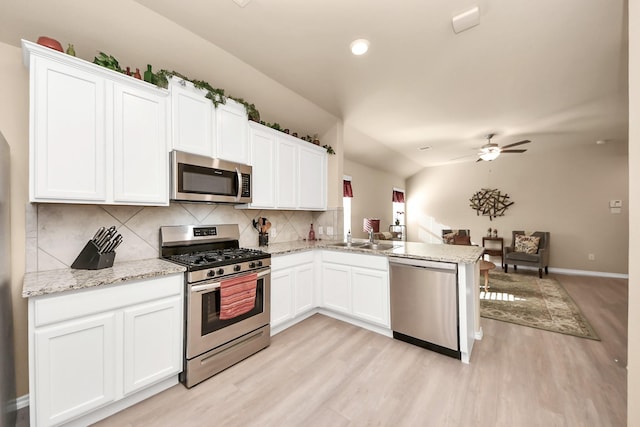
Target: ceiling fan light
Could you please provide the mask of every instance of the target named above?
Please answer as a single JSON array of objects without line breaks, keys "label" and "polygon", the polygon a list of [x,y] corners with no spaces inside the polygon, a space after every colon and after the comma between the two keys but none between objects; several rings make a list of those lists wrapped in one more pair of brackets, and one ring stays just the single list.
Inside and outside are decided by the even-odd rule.
[{"label": "ceiling fan light", "polygon": [[484,148],[482,149],[480,154],[479,155],[482,160],[487,161],[491,161],[496,159],[500,154],[500,149],[496,147],[487,147],[489,148]]}]

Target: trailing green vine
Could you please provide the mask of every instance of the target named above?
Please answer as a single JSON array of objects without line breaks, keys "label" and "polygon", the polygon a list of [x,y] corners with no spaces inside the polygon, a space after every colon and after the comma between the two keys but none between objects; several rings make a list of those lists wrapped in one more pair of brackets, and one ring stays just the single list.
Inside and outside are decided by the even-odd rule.
[{"label": "trailing green vine", "polygon": [[[257,122],[277,130],[288,133],[288,129],[284,129],[277,123],[270,124],[260,120],[260,114],[254,104],[248,102],[243,99],[226,95],[224,89],[215,88],[205,81],[201,80],[193,80],[182,74],[176,71],[162,69],[152,75],[151,81],[144,79],[161,88],[168,89],[169,78],[174,77],[191,82],[195,88],[206,91],[205,97],[211,100],[215,108],[220,104],[226,104],[226,99],[231,99],[243,105],[246,109],[249,120]],[[94,58],[94,63],[121,73],[122,71],[118,62],[113,56],[100,52],[98,57]],[[319,141],[315,135],[313,138],[308,135],[304,137],[299,138],[319,146]],[[328,154],[336,154],[330,145],[323,145]],[[297,137],[297,133],[292,135]]]}]

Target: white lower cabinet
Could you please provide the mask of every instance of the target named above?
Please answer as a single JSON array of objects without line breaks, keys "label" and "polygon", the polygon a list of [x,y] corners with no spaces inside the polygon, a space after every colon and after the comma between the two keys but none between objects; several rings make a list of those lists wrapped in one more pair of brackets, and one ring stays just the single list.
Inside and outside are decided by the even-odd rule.
[{"label": "white lower cabinet", "polygon": [[280,327],[290,321],[309,312],[315,308],[314,263],[315,256],[313,251],[285,255],[272,256],[271,291],[271,328],[277,332]]},{"label": "white lower cabinet", "polygon": [[135,392],[169,376],[182,371],[182,353],[178,354],[175,349],[182,349],[181,332],[183,325],[181,315],[183,302],[181,297],[177,296],[131,307],[124,310],[124,355],[123,390],[125,395]]},{"label": "white lower cabinet", "polygon": [[388,260],[386,256],[350,253],[339,251],[321,250],[273,256],[271,260],[271,323],[272,333],[277,333],[317,312],[335,316],[343,320],[386,334],[390,327],[390,309]]},{"label": "white lower cabinet", "polygon": [[340,313],[346,314],[356,319],[388,328],[390,327],[390,312],[388,260],[385,256],[368,255],[330,251],[322,251],[322,307]]},{"label": "white lower cabinet", "polygon": [[387,271],[359,268],[361,267],[352,267],[351,272],[352,314],[356,317],[370,322],[379,324],[383,326],[390,326],[389,276]]},{"label": "white lower cabinet", "polygon": [[116,313],[108,313],[95,316],[88,316],[39,329],[35,333],[35,372],[36,376],[35,389],[30,390],[30,398],[35,398],[36,420],[30,424],[41,426],[56,425],[116,400],[116,365],[115,361],[116,335]]},{"label": "white lower cabinet", "polygon": [[336,311],[349,314],[351,313],[350,289],[351,285],[351,267],[339,264],[327,263],[323,263],[322,268],[322,285],[323,307]]},{"label": "white lower cabinet", "polygon": [[108,287],[34,297],[29,300],[30,417],[32,426],[52,426],[70,422],[78,424],[86,423],[82,417],[90,416],[94,410],[103,409],[111,403],[118,404],[125,398],[170,378],[182,371],[183,292],[183,275],[179,274]]}]

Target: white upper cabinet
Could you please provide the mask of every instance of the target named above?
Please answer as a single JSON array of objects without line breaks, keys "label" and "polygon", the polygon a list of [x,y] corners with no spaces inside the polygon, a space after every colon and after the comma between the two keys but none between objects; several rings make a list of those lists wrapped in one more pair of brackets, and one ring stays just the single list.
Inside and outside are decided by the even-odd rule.
[{"label": "white upper cabinet", "polygon": [[248,118],[245,106],[231,99],[227,99],[226,104],[219,104],[216,109],[217,149],[217,157],[227,160],[245,164],[249,164],[248,131]]},{"label": "white upper cabinet", "polygon": [[149,84],[79,59],[27,41],[23,41],[24,62],[30,69],[30,201],[36,202],[151,205],[169,205],[168,188],[167,124],[168,92]]},{"label": "white upper cabinet", "polygon": [[299,146],[298,178],[298,205],[300,209],[317,210],[325,210],[327,205],[327,193],[326,189],[327,175],[327,156],[326,149],[308,144]]},{"label": "white upper cabinet", "polygon": [[214,157],[243,164],[249,163],[249,151],[248,118],[244,105],[228,98],[225,104],[219,104],[215,108],[212,101],[206,97],[207,92],[202,89],[198,89],[190,82],[175,77],[170,79],[172,138],[171,148],[177,150],[210,157]]},{"label": "white upper cabinet", "polygon": [[276,169],[275,171],[276,185],[277,208],[281,208],[294,209],[298,207],[298,196],[296,190],[299,184],[298,173],[298,162],[299,144],[291,137],[287,138],[285,134],[276,136],[277,145],[276,152]]},{"label": "white upper cabinet", "polygon": [[327,190],[327,154],[324,148],[318,147],[300,139],[250,121],[249,126],[252,173],[253,199],[252,203],[243,207],[259,209],[316,210],[326,210]]},{"label": "white upper cabinet", "polygon": [[276,138],[274,134],[265,130],[263,126],[250,121],[249,125],[250,131],[250,149],[251,161],[253,165],[252,170],[252,201],[251,206],[257,208],[268,208],[276,205],[275,173],[276,169]]},{"label": "white upper cabinet", "polygon": [[216,156],[215,108],[211,100],[205,97],[202,91],[194,88],[192,83],[173,78],[170,81],[172,117],[172,148],[176,150],[212,157]]},{"label": "white upper cabinet", "polygon": [[107,197],[106,186],[105,79],[85,70],[32,55],[30,65],[31,88],[30,95],[30,201],[50,201],[61,200],[105,202]]},{"label": "white upper cabinet", "polygon": [[[164,204],[168,198],[168,158],[165,143],[166,139],[166,97],[153,91],[146,91],[133,87],[118,84],[114,85],[114,115],[113,119],[114,179],[114,202],[119,204],[136,203]],[[165,148],[158,150],[158,144]]]}]

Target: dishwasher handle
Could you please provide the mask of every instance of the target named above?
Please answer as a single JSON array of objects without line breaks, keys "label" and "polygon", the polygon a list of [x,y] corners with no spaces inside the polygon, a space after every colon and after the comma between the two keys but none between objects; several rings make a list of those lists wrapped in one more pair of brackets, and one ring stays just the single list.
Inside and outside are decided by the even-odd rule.
[{"label": "dishwasher handle", "polygon": [[444,270],[445,272],[456,273],[457,269],[457,264],[448,262],[443,262],[426,260],[422,259],[407,258],[395,257],[389,257],[389,263],[392,267],[394,264],[402,266],[423,268],[427,269],[436,270]]}]

